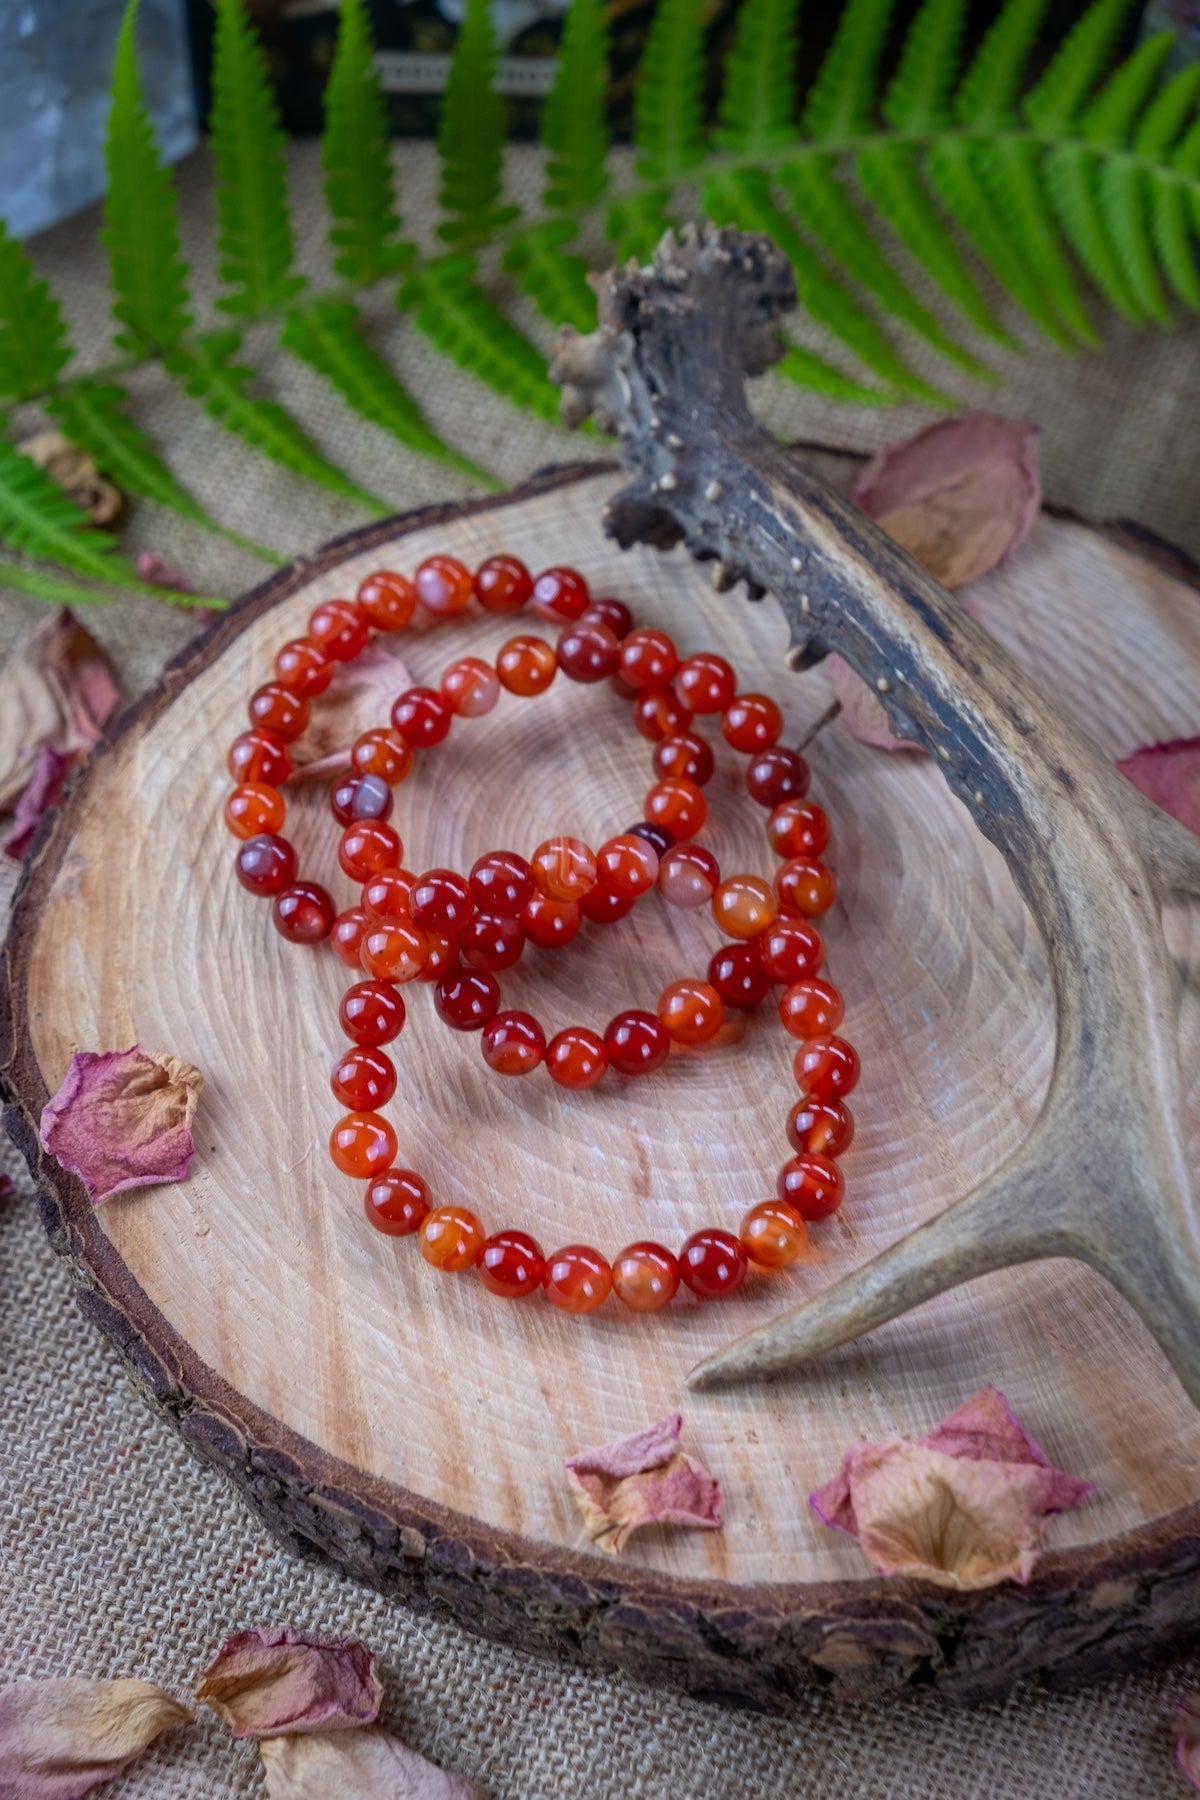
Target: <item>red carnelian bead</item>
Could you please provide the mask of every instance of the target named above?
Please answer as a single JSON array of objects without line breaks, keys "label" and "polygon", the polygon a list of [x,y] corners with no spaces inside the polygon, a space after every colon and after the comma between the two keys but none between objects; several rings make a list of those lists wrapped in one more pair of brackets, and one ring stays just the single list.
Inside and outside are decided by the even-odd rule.
[{"label": "red carnelian bead", "polygon": [[461,1031],[481,1030],[497,1013],[500,1002],[500,988],[493,975],[482,970],[458,968],[448,971],[438,979],[434,992],[435,1009],[443,1022],[453,1029]]},{"label": "red carnelian bead", "polygon": [[775,982],[788,984],[816,975],[824,959],[824,943],[815,927],[798,918],[782,918],[775,921],[755,942],[762,965]]},{"label": "red carnelian bead", "polygon": [[473,581],[469,570],[456,558],[446,555],[434,555],[421,563],[415,571],[414,583],[417,599],[428,612],[438,617],[452,616],[460,612],[468,605],[473,593]]},{"label": "red carnelian bead", "polygon": [[598,880],[608,892],[626,899],[635,899],[655,885],[658,875],[660,858],[656,850],[642,838],[631,833],[616,836],[601,846],[596,858]]},{"label": "red carnelian bead", "polygon": [[726,660],[713,653],[702,652],[685,658],[674,675],[674,686],[681,700],[696,714],[709,714],[724,711],[736,695],[736,674]]},{"label": "red carnelian bead", "polygon": [[478,1268],[481,1282],[488,1291],[500,1297],[515,1299],[529,1297],[541,1286],[545,1268],[544,1255],[534,1239],[521,1231],[509,1229],[495,1234],[486,1241],[479,1259]]},{"label": "red carnelian bead", "polygon": [[589,1089],[602,1078],[608,1067],[608,1055],[603,1041],[596,1033],[585,1027],[576,1026],[566,1028],[551,1039],[546,1051],[545,1062],[550,1076],[558,1085],[572,1090]]},{"label": "red carnelian bead", "polygon": [[803,797],[809,785],[809,768],[803,756],[795,750],[777,745],[764,750],[752,760],[747,770],[746,785],[751,798],[764,807],[773,808],[790,799]]},{"label": "red carnelian bead", "polygon": [[346,991],[340,1004],[339,1017],[343,1031],[357,1044],[375,1046],[390,1042],[398,1036],[405,1023],[406,1009],[402,996],[388,982],[376,980],[359,982]]},{"label": "red carnelian bead", "polygon": [[459,940],[455,937],[426,932],[427,951],[425,961],[417,979],[426,982],[435,982],[459,965]]},{"label": "red carnelian bead", "polygon": [[741,1223],[738,1234],[750,1260],[757,1268],[772,1271],[785,1268],[793,1264],[803,1255],[807,1245],[807,1230],[803,1218],[792,1206],[781,1201],[767,1201],[749,1209]]},{"label": "red carnelian bead", "polygon": [[652,759],[655,772],[662,778],[682,778],[699,786],[706,784],[714,772],[715,764],[712,748],[705,739],[694,733],[684,732],[663,738],[656,744]]},{"label": "red carnelian bead", "polygon": [[721,882],[713,896],[712,909],[715,922],[728,936],[742,940],[756,938],[773,923],[778,911],[776,896],[768,882],[750,874],[738,874]]},{"label": "red carnelian bead", "polygon": [[529,635],[521,635],[508,640],[501,648],[496,661],[496,671],[501,683],[507,691],[522,697],[531,697],[545,692],[553,682],[558,666],[554,649],[543,640]]},{"label": "red carnelian bead", "polygon": [[308,881],[297,881],[282,890],[275,898],[272,914],[274,926],[288,941],[310,944],[322,941],[330,934],[336,915],[336,908],[332,898],[321,885]]},{"label": "red carnelian bead", "polygon": [[292,689],[277,681],[264,683],[253,693],[248,704],[248,713],[251,725],[271,732],[286,742],[294,741],[306,730],[309,720],[309,703]]},{"label": "red carnelian bead", "polygon": [[636,691],[657,691],[666,688],[679,666],[678,652],[672,640],[666,633],[654,628],[641,628],[631,633],[620,645],[619,670],[623,680]]},{"label": "red carnelian bead", "polygon": [[334,1126],[329,1139],[330,1153],[337,1168],[348,1175],[363,1177],[373,1177],[389,1167],[394,1160],[397,1148],[395,1133],[388,1121],[374,1112],[354,1110],[347,1114]]},{"label": "red carnelian bead", "polygon": [[802,857],[815,858],[820,856],[828,845],[830,834],[829,822],[822,808],[814,803],[793,799],[786,800],[776,807],[767,821],[766,832],[769,844],[776,854],[784,858]]},{"label": "red carnelian bead", "polygon": [[612,1280],[610,1265],[591,1246],[569,1245],[553,1253],[545,1262],[543,1283],[547,1298],[554,1306],[568,1313],[579,1314],[589,1313],[603,1304],[611,1292]]},{"label": "red carnelian bead", "polygon": [[364,1207],[367,1219],[382,1233],[395,1236],[410,1235],[417,1231],[430,1211],[429,1189],[423,1179],[413,1171],[392,1168],[379,1176],[366,1188]]},{"label": "red carnelian bead", "polygon": [[584,626],[602,625],[612,632],[620,643],[634,630],[634,616],[626,604],[614,598],[601,598],[591,602],[585,612],[580,615],[577,623]]},{"label": "red carnelian bead", "polygon": [[543,1062],[546,1050],[546,1039],[541,1027],[530,1014],[518,1011],[499,1012],[483,1029],[481,1044],[484,1060],[493,1071],[506,1076],[521,1076],[530,1072]]},{"label": "red carnelian bead", "polygon": [[692,722],[692,715],[671,689],[642,692],[635,700],[632,709],[633,722],[639,734],[652,741],[687,732]]},{"label": "red carnelian bead", "polygon": [[747,1252],[739,1239],[722,1230],[711,1228],[699,1231],[688,1238],[682,1247],[679,1258],[681,1279],[702,1301],[731,1295],[743,1283],[747,1269]]},{"label": "red carnelian bead", "polygon": [[343,1054],[331,1071],[330,1083],[333,1094],[343,1104],[356,1111],[373,1111],[386,1104],[394,1095],[397,1083],[395,1066],[389,1057],[377,1047],[356,1046]]},{"label": "red carnelian bead", "polygon": [[582,923],[582,914],[579,902],[555,900],[536,892],[520,914],[520,923],[528,941],[541,948],[561,948],[577,935]]},{"label": "red carnelian bead", "polygon": [[835,1032],[843,1020],[845,1008],[842,996],[831,983],[816,977],[810,977],[795,982],[786,988],[779,1001],[780,1020],[792,1037],[806,1040]]},{"label": "red carnelian bead", "polygon": [[410,909],[413,920],[420,927],[441,933],[453,934],[463,929],[469,922],[475,909],[468,882],[454,870],[435,868],[417,876],[410,899]]},{"label": "red carnelian bead", "polygon": [[782,1166],[777,1179],[777,1188],[780,1199],[793,1208],[805,1219],[811,1222],[828,1216],[838,1209],[844,1196],[844,1179],[836,1163],[825,1156],[813,1153],[804,1153],[796,1156]]},{"label": "red carnelian bead", "polygon": [[364,937],[360,953],[363,969],[381,980],[402,983],[416,979],[422,973],[428,954],[428,941],[425,933],[412,924],[402,920],[380,920],[372,925]]},{"label": "red carnelian bead", "polygon": [[857,1053],[849,1043],[836,1036],[825,1036],[800,1045],[793,1062],[795,1080],[803,1095],[824,1100],[839,1099],[853,1091],[860,1075],[860,1063]]},{"label": "red carnelian bead", "polygon": [[666,830],[675,840],[685,840],[694,836],[702,829],[707,817],[707,805],[702,790],[689,780],[676,778],[660,781],[647,792],[644,810],[647,822]]},{"label": "red carnelian bead", "polygon": [[416,595],[412,582],[403,575],[392,571],[378,570],[367,576],[359,586],[356,593],[357,604],[376,628],[385,631],[399,630],[408,625],[415,609]]},{"label": "red carnelian bead", "polygon": [[781,910],[786,913],[808,917],[818,917],[828,910],[836,896],[836,881],[831,871],[819,861],[803,858],[793,858],[783,864],[776,874],[775,889]]},{"label": "red carnelian bead", "polygon": [[737,695],[725,710],[722,720],[722,731],[727,741],[734,749],[747,753],[758,753],[774,744],[782,731],[783,719],[778,705],[767,696],[759,694]]},{"label": "red carnelian bead", "polygon": [[261,897],[273,897],[295,880],[297,860],[293,846],[284,838],[270,834],[262,834],[251,838],[242,844],[236,859],[237,876],[241,884],[250,892]]},{"label": "red carnelian bead", "polygon": [[753,942],[724,945],[711,959],[707,972],[708,980],[718,993],[726,1006],[749,1010],[759,1004],[773,986],[772,978],[763,968]]},{"label": "red carnelian bead", "polygon": [[680,1275],[679,1260],[661,1245],[651,1241],[640,1241],[626,1247],[613,1261],[611,1271],[613,1292],[630,1309],[638,1312],[656,1310],[669,1303],[678,1289]]},{"label": "red carnelian bead", "polygon": [[496,972],[512,967],[522,956],[526,936],[517,920],[477,912],[463,929],[459,937],[459,948],[464,961],[472,967],[490,972]]},{"label": "red carnelian bead", "polygon": [[411,896],[417,878],[405,869],[393,867],[379,870],[363,885],[363,905],[366,912],[372,919],[398,919],[411,922]]},{"label": "red carnelian bead", "polygon": [[490,558],[483,562],[476,572],[473,581],[474,591],[482,606],[491,613],[506,614],[519,611],[529,599],[533,588],[533,580],[525,564],[515,557],[501,554]]},{"label": "red carnelian bead", "polygon": [[236,782],[260,782],[274,786],[280,786],[290,775],[292,767],[291,757],[283,740],[271,731],[264,729],[254,729],[241,734],[235,739],[227,755],[227,769]]},{"label": "red carnelian bead", "polygon": [[344,831],[338,845],[338,860],[343,871],[353,880],[364,883],[378,870],[398,866],[404,850],[401,840],[393,828],[377,819],[359,820]]},{"label": "red carnelian bead", "polygon": [[535,892],[531,868],[527,861],[516,853],[502,850],[489,853],[479,858],[472,866],[469,877],[470,892],[475,905],[481,911],[507,918],[518,917]]},{"label": "red carnelian bead", "polygon": [[485,1232],[476,1215],[464,1207],[451,1205],[433,1210],[424,1219],[419,1229],[419,1246],[423,1257],[433,1266],[445,1272],[463,1272],[476,1266],[485,1242]]},{"label": "red carnelian bead", "polygon": [[227,827],[237,837],[244,840],[262,834],[277,835],[285,821],[286,809],[282,796],[275,787],[260,783],[245,783],[234,789],[225,803],[224,816]]},{"label": "red carnelian bead", "polygon": [[338,823],[344,827],[368,819],[385,820],[390,817],[394,803],[390,787],[380,776],[355,774],[335,786],[330,793],[330,809]]},{"label": "red carnelian bead", "polygon": [[319,646],[327,658],[333,661],[351,661],[364,649],[370,633],[371,622],[364,610],[354,602],[343,599],[334,599],[317,607],[309,617],[308,626],[309,635]]},{"label": "red carnelian bead", "polygon": [[684,910],[692,910],[710,902],[720,882],[720,871],[715,857],[704,847],[687,843],[668,850],[660,860],[658,884],[665,901]]},{"label": "red carnelian bead", "polygon": [[539,892],[553,900],[576,901],[582,898],[596,882],[597,874],[596,858],[590,848],[580,839],[567,836],[558,836],[544,841],[534,852],[531,861],[534,882]]},{"label": "red carnelian bead", "polygon": [[609,925],[627,915],[634,903],[633,898],[612,892],[598,882],[578,903],[583,917],[598,925]]},{"label": "red carnelian bead", "polygon": [[560,634],[556,652],[558,667],[572,680],[586,684],[595,683],[611,675],[616,669],[620,646],[617,638],[606,626],[577,624]]},{"label": "red carnelian bead", "polygon": [[412,769],[414,760],[410,744],[395,729],[379,728],[362,733],[355,741],[351,750],[351,765],[356,774],[375,776],[394,786],[406,779]]},{"label": "red carnelian bead", "polygon": [[789,1113],[786,1125],[788,1141],[796,1153],[816,1153],[829,1158],[836,1158],[850,1145],[854,1134],[854,1120],[849,1108],[837,1100],[820,1100],[810,1096],[797,1101]]},{"label": "red carnelian bead", "polygon": [[440,686],[441,695],[458,716],[470,718],[482,717],[491,711],[498,701],[501,690],[499,680],[493,668],[479,657],[466,656],[451,664],[444,673]]},{"label": "red carnelian bead", "polygon": [[532,608],[541,618],[557,623],[578,619],[590,603],[590,592],[586,580],[574,569],[564,566],[547,569],[536,578],[532,592]]},{"label": "red carnelian bead", "polygon": [[391,720],[394,727],[414,748],[430,748],[443,741],[448,734],[453,716],[450,706],[441,694],[425,687],[412,687],[400,695],[393,705],[391,712]]},{"label": "red carnelian bead", "polygon": [[645,1074],[656,1070],[666,1061],[672,1040],[665,1027],[655,1015],[638,1009],[630,1009],[617,1014],[605,1029],[604,1042],[610,1066],[622,1074],[629,1076]]},{"label": "red carnelian bead", "polygon": [[370,921],[363,907],[354,907],[336,916],[330,935],[331,945],[340,959],[348,966],[356,970],[361,968],[361,945]]},{"label": "red carnelian bead", "polygon": [[278,680],[306,699],[319,695],[329,687],[335,673],[333,664],[319,645],[309,638],[302,637],[288,642],[278,652],[274,661],[275,674]]},{"label": "red carnelian bead", "polygon": [[724,1006],[720,995],[710,983],[686,978],[670,984],[660,995],[657,1007],[657,1016],[674,1043],[682,1045],[694,1045],[711,1040],[722,1027],[724,1016]]}]

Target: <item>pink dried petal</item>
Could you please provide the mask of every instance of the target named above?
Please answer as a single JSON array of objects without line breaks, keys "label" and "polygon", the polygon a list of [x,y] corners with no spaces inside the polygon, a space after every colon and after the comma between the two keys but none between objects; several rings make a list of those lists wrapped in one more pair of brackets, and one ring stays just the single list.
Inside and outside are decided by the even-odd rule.
[{"label": "pink dried petal", "polygon": [[350,1638],[334,1643],[306,1637],[287,1628],[241,1630],[228,1639],[200,1678],[195,1697],[213,1709],[229,1726],[234,1736],[264,1738],[287,1734],[341,1731],[371,1723],[377,1717],[383,1696],[372,1654],[360,1640]]},{"label": "pink dried petal", "polygon": [[187,594],[195,594],[199,591],[186,575],[172,566],[156,551],[144,550],[137,553],[135,564],[138,576],[146,583],[166,590]]},{"label": "pink dried petal", "polygon": [[706,1528],[722,1527],[720,1485],[701,1464],[679,1450],[682,1415],[676,1414],[624,1439],[580,1453],[563,1464],[589,1538],[608,1554],[619,1555],[631,1532],[655,1522]]},{"label": "pink dried petal", "polygon": [[383,1800],[484,1800],[484,1790],[460,1776],[438,1767],[380,1728],[374,1726],[333,1735],[280,1736],[260,1743],[269,1800]]},{"label": "pink dried petal", "polygon": [[15,860],[21,860],[25,856],[44,813],[61,803],[67,779],[75,760],[74,756],[62,753],[51,744],[44,744],[38,753],[31,778],[17,801],[12,828],[3,845],[4,853]]},{"label": "pink dried petal", "polygon": [[0,672],[0,810],[9,810],[29,781],[36,758],[44,745],[52,745],[67,756],[88,750],[96,742],[119,697],[105,654],[67,608],[60,609],[9,658]]},{"label": "pink dried petal", "polygon": [[78,1800],[97,1786],[118,1777],[165,1729],[194,1717],[190,1709],[150,1682],[133,1679],[105,1680],[73,1677],[47,1680],[21,1680],[0,1690],[0,1795],[5,1800]]},{"label": "pink dried petal", "polygon": [[1185,1697],[1177,1710],[1173,1723],[1176,1736],[1175,1755],[1180,1770],[1193,1788],[1200,1793],[1200,1695],[1193,1694]]},{"label": "pink dried petal", "polygon": [[11,1177],[6,1172],[0,1171],[0,1200],[9,1199],[15,1191],[15,1185]]},{"label": "pink dried petal", "polygon": [[1148,798],[1194,832],[1200,835],[1200,736],[1189,739],[1177,739],[1138,748],[1128,757],[1117,762],[1117,767]]},{"label": "pink dried petal", "polygon": [[171,1055],[148,1055],[137,1045],[123,1052],[73,1054],[67,1077],[42,1112],[40,1135],[43,1146],[66,1168],[79,1174],[94,1205],[126,1189],[185,1179],[195,1150],[191,1126],[203,1087],[203,1075],[192,1065]]},{"label": "pink dried petal", "polygon": [[340,666],[328,691],[311,702],[310,726],[300,741],[290,746],[293,763],[292,782],[323,780],[350,768],[350,749],[356,737],[387,719],[395,699],[412,683],[405,663],[377,639],[370,642],[352,664]]}]

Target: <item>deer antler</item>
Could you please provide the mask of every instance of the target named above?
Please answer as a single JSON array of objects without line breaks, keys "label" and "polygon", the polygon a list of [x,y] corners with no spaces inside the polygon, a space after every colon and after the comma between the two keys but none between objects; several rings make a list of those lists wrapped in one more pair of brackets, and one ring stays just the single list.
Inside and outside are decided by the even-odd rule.
[{"label": "deer antler", "polygon": [[1200,841],[1144,799],[1084,734],[1063,718],[975,620],[885,534],[773,441],[748,413],[743,382],[778,356],[776,320],[796,303],[790,267],[768,238],[708,227],[663,238],[652,268],[615,271],[598,280],[600,326],[589,338],[563,328],[551,375],[564,386],[563,415],[616,430],[635,480],[609,503],[605,528],[621,543],[686,544],[697,558],[712,561],[718,587],[744,580],[752,597],[773,591],[791,625],[791,666],[805,667],[835,649],[880,696],[894,733],[921,742],[1004,858],[1044,937],[1056,996],[1057,1049],[1043,1112],[1021,1149],[979,1187],[826,1293],[707,1357],[689,1375],[694,1387],[764,1374],[796,1364],[855,1338],[938,1293],[1003,1266],[1048,1256],[1075,1256],[1102,1272],[1143,1316],[1194,1403],[1200,1406],[1200,1214],[1186,1155],[1178,1054],[1178,977],[1162,936],[1161,903],[1168,891],[1200,892]]}]

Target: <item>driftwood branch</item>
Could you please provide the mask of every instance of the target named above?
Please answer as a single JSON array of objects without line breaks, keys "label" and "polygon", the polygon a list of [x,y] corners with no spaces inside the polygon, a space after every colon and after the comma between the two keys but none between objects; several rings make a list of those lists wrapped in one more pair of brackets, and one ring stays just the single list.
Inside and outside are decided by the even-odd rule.
[{"label": "driftwood branch", "polygon": [[975,620],[883,532],[779,446],[750,416],[743,384],[778,356],[777,320],[796,303],[790,267],[768,238],[706,228],[663,239],[652,268],[612,272],[598,283],[600,328],[588,338],[563,328],[552,373],[564,388],[563,414],[574,423],[589,415],[618,435],[633,480],[610,504],[605,527],[621,543],[686,544],[722,588],[743,580],[753,598],[772,591],[791,625],[791,664],[803,668],[836,649],[881,698],[893,731],[929,749],[986,836],[999,847],[1044,937],[1055,992],[1057,1037],[1052,1077],[1040,1119],[1019,1151],[976,1190],[817,1299],[753,1332],[700,1363],[689,1378],[697,1387],[782,1370],[846,1342],[941,1292],[1001,1267],[1042,1257],[1075,1256],[1103,1273],[1143,1316],[1194,1403],[1200,1406],[1200,1214],[1185,1139],[1178,1051],[1178,976],[1162,935],[1161,902],[1170,891],[1200,892],[1200,841],[1144,799],[1081,730],[1063,718]]}]

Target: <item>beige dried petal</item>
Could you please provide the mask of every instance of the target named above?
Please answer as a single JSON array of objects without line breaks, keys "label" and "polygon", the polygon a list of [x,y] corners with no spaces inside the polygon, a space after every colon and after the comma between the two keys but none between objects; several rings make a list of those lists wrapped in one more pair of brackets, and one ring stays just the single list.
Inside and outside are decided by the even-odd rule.
[{"label": "beige dried petal", "polygon": [[375,1720],[384,1696],[372,1655],[363,1642],[352,1637],[335,1643],[309,1638],[288,1628],[248,1629],[232,1634],[200,1677],[195,1697],[215,1710],[236,1737],[260,1737],[358,1728]]},{"label": "beige dried petal", "polygon": [[68,609],[62,608],[18,647],[0,671],[0,811],[9,811],[31,777],[40,750],[48,744],[72,759],[97,743],[105,723],[120,697],[104,652]]},{"label": "beige dried petal", "polygon": [[292,782],[323,780],[350,767],[350,749],[356,737],[388,720],[393,702],[412,682],[404,661],[377,639],[371,641],[351,665],[340,665],[329,689],[311,702],[310,726],[301,739],[290,747],[293,767]]},{"label": "beige dried petal", "polygon": [[116,1777],[167,1728],[195,1717],[189,1708],[149,1681],[127,1678],[112,1680],[72,1677],[38,1681],[19,1681],[0,1690],[0,1797],[4,1800],[77,1800],[95,1787]]},{"label": "beige dried petal", "polygon": [[619,1555],[632,1531],[657,1522],[704,1528],[722,1527],[720,1483],[697,1461],[680,1451],[681,1415],[675,1414],[629,1437],[578,1454],[563,1465],[589,1538],[608,1554]]},{"label": "beige dried petal", "polygon": [[64,1167],[79,1174],[94,1205],[126,1189],[185,1179],[195,1148],[191,1127],[204,1085],[199,1069],[170,1054],[146,1054],[137,1044],[127,1051],[105,1053],[75,1052],[63,1084],[41,1112],[40,1142]]},{"label": "beige dried petal", "polygon": [[270,1800],[484,1800],[484,1791],[464,1778],[427,1761],[396,1738],[375,1726],[333,1734],[315,1734],[267,1739],[260,1746]]}]

